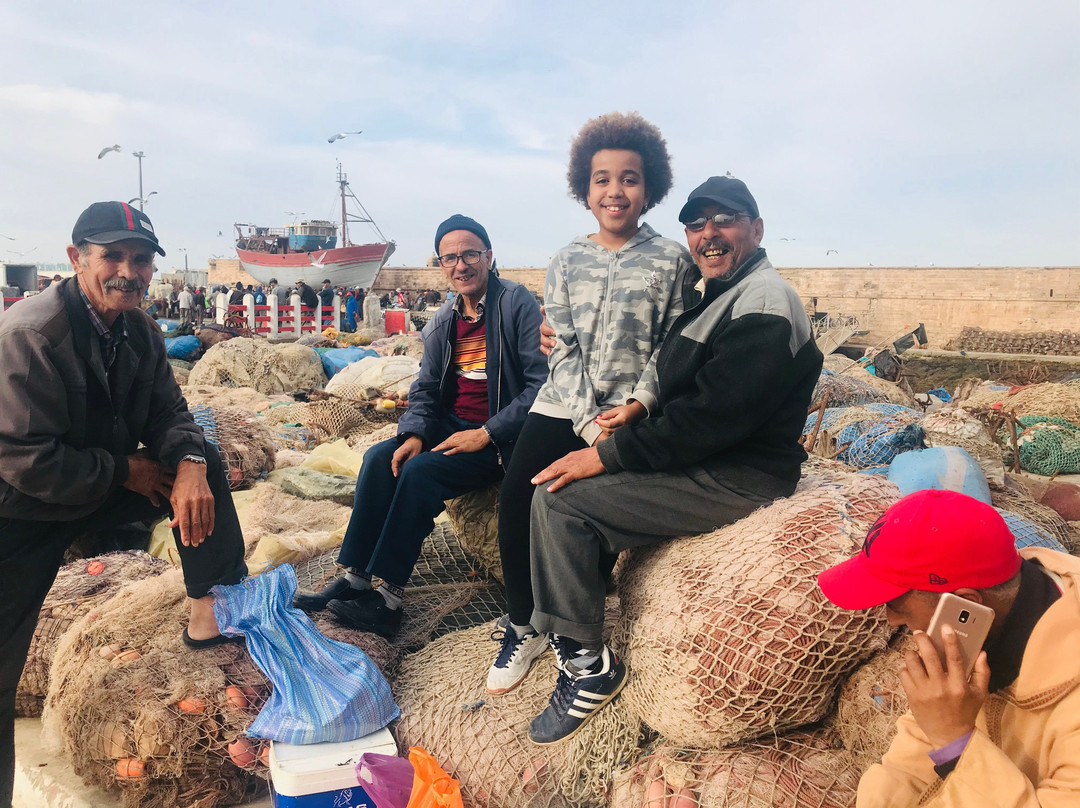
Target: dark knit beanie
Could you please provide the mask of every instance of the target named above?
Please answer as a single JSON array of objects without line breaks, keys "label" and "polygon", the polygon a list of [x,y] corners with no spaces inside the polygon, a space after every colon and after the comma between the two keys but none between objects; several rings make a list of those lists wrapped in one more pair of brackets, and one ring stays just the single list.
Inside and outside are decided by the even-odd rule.
[{"label": "dark knit beanie", "polygon": [[439,254],[439,246],[443,237],[450,232],[458,230],[464,230],[474,233],[482,240],[486,248],[491,249],[491,243],[485,228],[472,218],[459,214],[454,214],[439,225],[435,237],[435,253]]}]

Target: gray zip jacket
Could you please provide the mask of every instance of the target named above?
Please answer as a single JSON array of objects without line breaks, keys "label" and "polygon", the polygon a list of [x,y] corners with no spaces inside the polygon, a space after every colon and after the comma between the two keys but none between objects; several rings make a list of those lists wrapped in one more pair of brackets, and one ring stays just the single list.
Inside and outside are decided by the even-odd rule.
[{"label": "gray zip jacket", "polygon": [[679,243],[659,235],[643,222],[634,236],[616,252],[608,250],[586,236],[576,238],[553,257],[547,273],[545,285],[545,316],[556,334],[557,345],[548,358],[549,378],[540,390],[531,411],[551,417],[573,420],[573,431],[591,445],[601,432],[594,419],[602,412],[636,399],[651,412],[657,407],[656,351],[669,327],[683,311],[682,281],[693,266],[688,250]]}]

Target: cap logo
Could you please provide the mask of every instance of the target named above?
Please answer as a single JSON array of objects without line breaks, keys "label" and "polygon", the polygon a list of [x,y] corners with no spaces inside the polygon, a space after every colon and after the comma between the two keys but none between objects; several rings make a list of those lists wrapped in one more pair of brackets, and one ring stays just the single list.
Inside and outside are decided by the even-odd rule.
[{"label": "cap logo", "polygon": [[929,573],[929,581],[931,585],[937,586],[944,585],[948,583],[949,580],[934,573]]},{"label": "cap logo", "polygon": [[154,230],[148,221],[144,220],[140,220],[139,225],[152,234],[154,234]]},{"label": "cap logo", "polygon": [[878,537],[885,523],[885,518],[883,514],[873,525],[867,535],[864,541],[863,550],[864,554],[869,557],[871,546]]}]

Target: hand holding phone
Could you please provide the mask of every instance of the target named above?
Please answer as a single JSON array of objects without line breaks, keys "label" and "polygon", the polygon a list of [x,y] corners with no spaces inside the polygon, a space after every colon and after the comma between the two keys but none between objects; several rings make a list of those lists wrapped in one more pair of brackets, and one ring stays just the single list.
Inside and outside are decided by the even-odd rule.
[{"label": "hand holding phone", "polygon": [[995,612],[989,607],[950,593],[943,593],[931,620],[927,633],[941,660],[943,668],[947,667],[941,630],[944,625],[950,626],[955,633],[962,656],[965,678],[969,677],[975,662],[994,620]]}]

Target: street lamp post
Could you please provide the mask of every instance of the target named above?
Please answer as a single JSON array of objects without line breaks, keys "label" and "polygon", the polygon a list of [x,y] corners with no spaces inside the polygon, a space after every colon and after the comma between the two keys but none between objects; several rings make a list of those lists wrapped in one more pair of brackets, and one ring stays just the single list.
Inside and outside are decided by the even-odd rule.
[{"label": "street lamp post", "polygon": [[[185,262],[184,269],[186,274],[188,272],[188,252],[186,248],[177,248],[180,253],[181,251],[184,255],[184,261]],[[186,281],[186,275],[185,276],[185,283]]]},{"label": "street lamp post", "polygon": [[[145,156],[143,151],[131,152],[138,159],[138,172],[139,194],[138,198],[140,211],[144,210],[145,199],[143,192],[143,184],[142,161]],[[107,153],[114,152],[120,152],[122,147],[118,144],[113,146],[103,148],[98,155],[98,159],[103,158]]]}]

